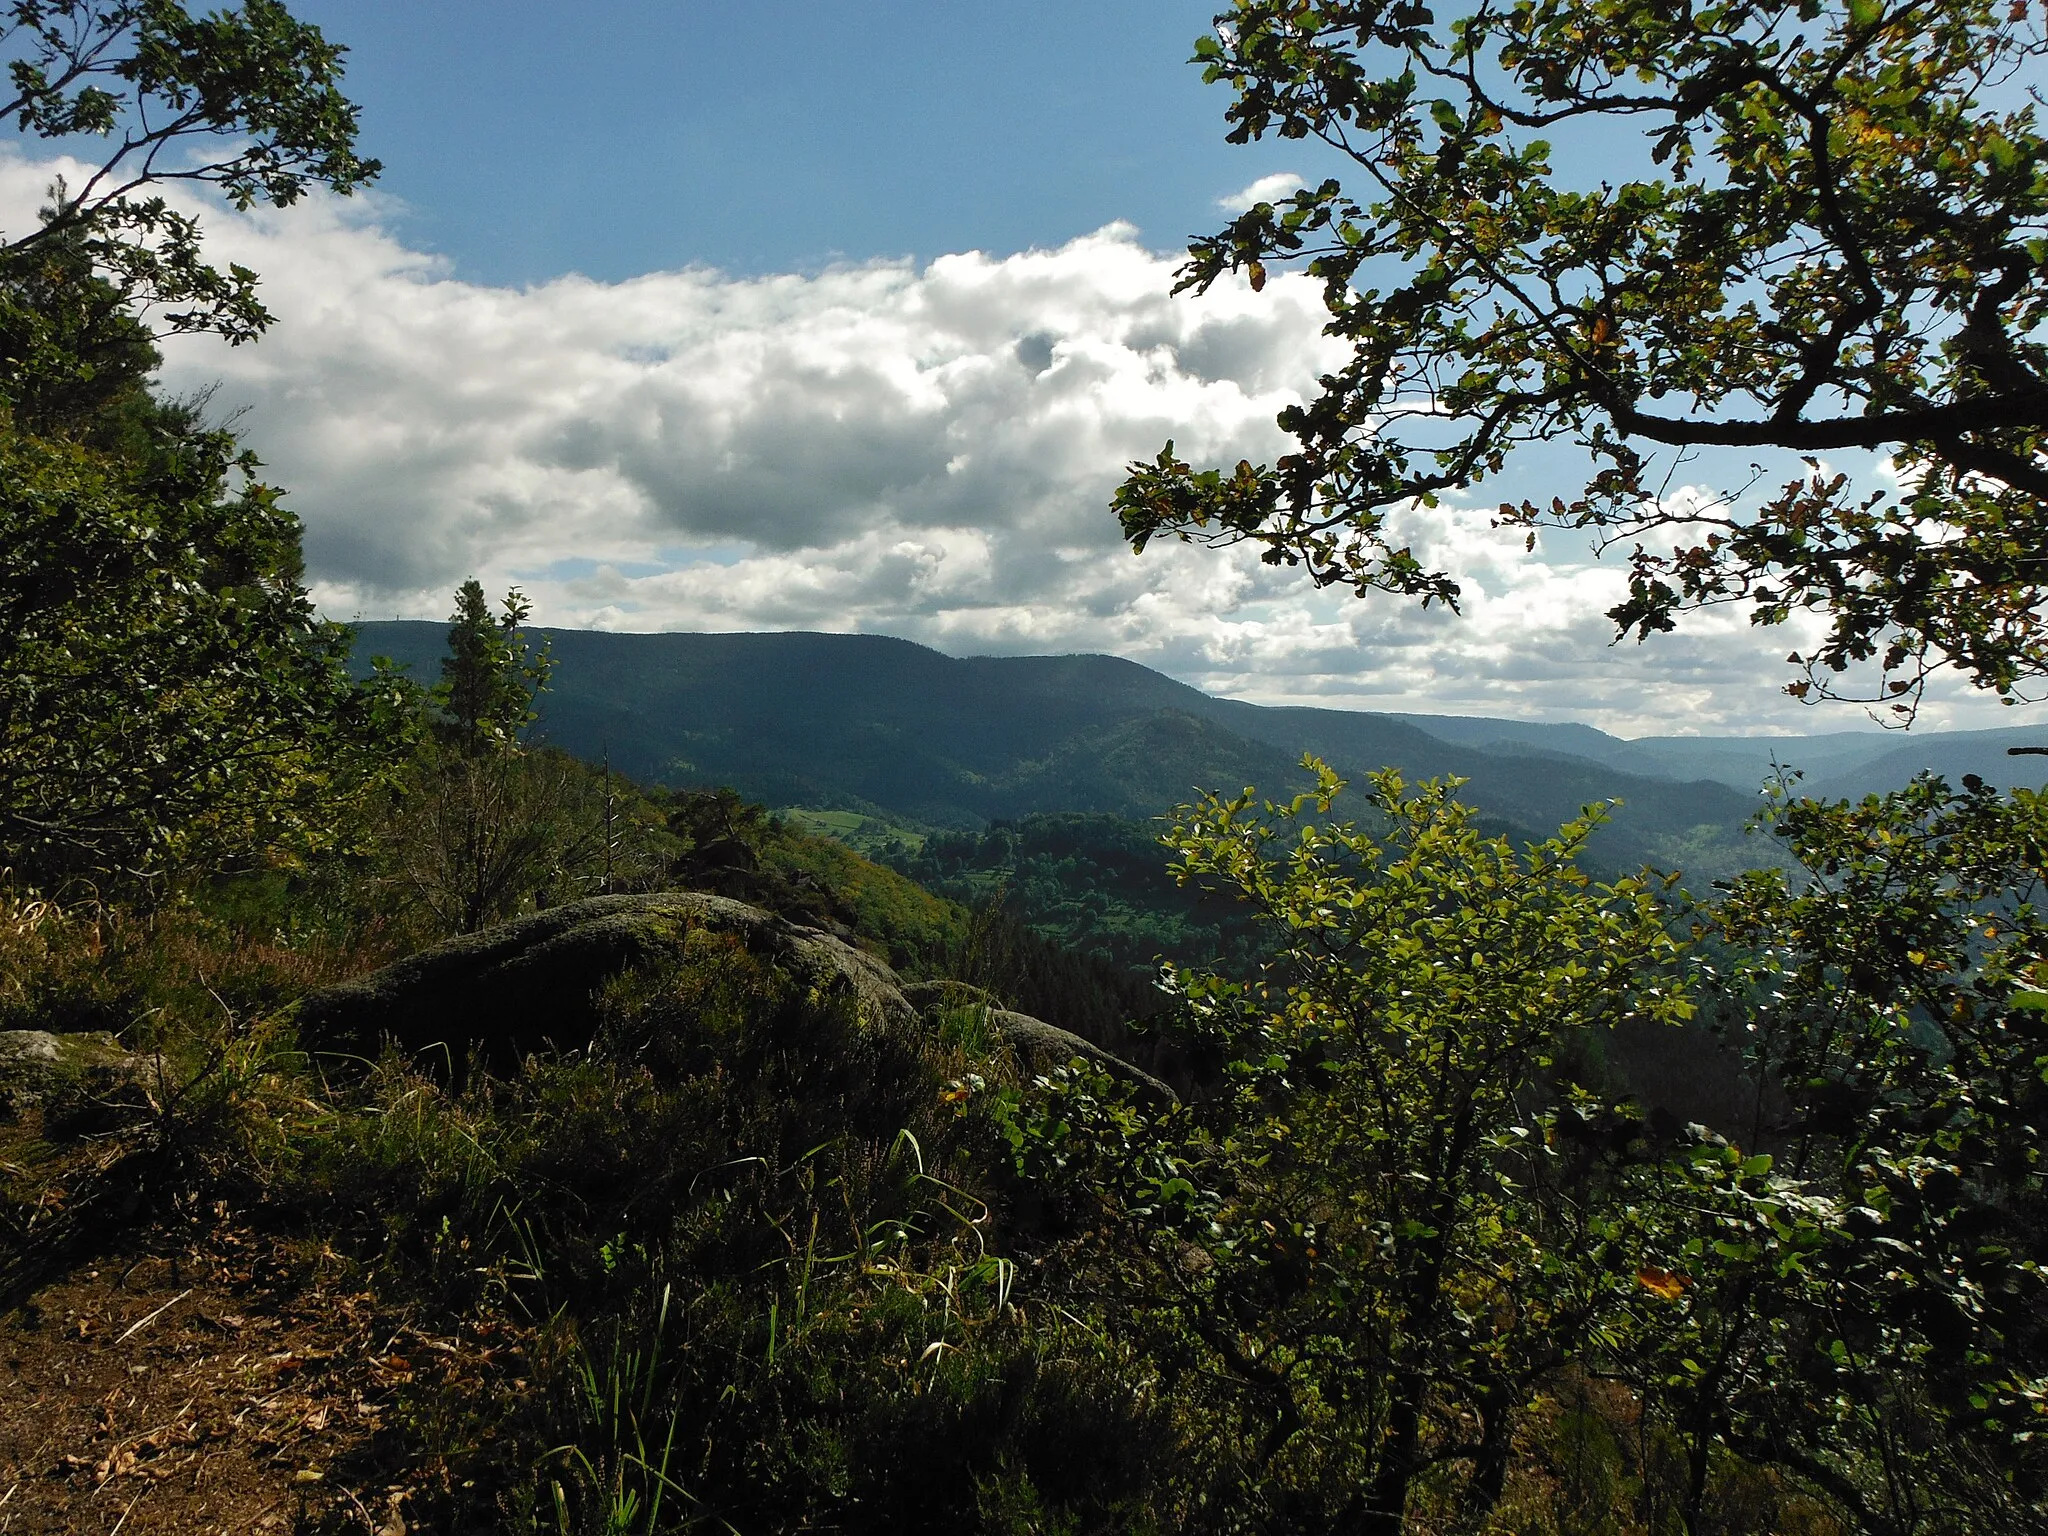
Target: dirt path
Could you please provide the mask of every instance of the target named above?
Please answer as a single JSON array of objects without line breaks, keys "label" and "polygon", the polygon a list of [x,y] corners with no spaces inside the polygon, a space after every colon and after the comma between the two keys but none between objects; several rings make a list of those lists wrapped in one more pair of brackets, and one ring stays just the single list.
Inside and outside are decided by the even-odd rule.
[{"label": "dirt path", "polygon": [[368,1296],[314,1286],[286,1289],[259,1281],[249,1260],[260,1246],[229,1235],[179,1259],[102,1259],[43,1290],[0,1322],[0,1536],[234,1533],[315,1529],[403,1536],[408,1492],[372,1471],[392,1459],[386,1431],[397,1390],[462,1353],[454,1342],[428,1338],[379,1313]]}]

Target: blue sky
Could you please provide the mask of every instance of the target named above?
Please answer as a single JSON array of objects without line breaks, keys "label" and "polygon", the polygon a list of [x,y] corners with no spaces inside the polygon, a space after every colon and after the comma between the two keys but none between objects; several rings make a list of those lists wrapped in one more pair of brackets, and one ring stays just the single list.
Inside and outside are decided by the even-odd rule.
[{"label": "blue sky", "polygon": [[[440,618],[463,578],[526,589],[542,623],[600,628],[879,631],[961,654],[1108,651],[1237,698],[1587,722],[1625,734],[1859,728],[1857,710],[1804,711],[1776,691],[1811,626],[1753,632],[1736,612],[1707,613],[1647,645],[1616,645],[1605,611],[1625,594],[1626,569],[1561,541],[1529,554],[1489,519],[1500,500],[1570,491],[1583,461],[1561,450],[1523,458],[1473,496],[1398,516],[1397,537],[1465,583],[1464,616],[1315,590],[1246,552],[1124,547],[1108,503],[1127,466],[1172,438],[1187,458],[1221,464],[1285,451],[1273,418],[1336,363],[1317,286],[1297,276],[1172,296],[1185,241],[1246,203],[1342,168],[1302,143],[1226,144],[1226,95],[1185,61],[1210,18],[1207,1],[731,5],[503,0],[293,0],[351,51],[347,88],[362,107],[362,148],[388,167],[369,194],[246,216],[201,209],[214,254],[255,268],[278,324],[254,347],[186,337],[167,347],[166,386],[213,392],[305,523],[309,583],[331,616]],[[50,147],[0,140],[0,229],[31,220],[53,175],[77,175]],[[2012,719],[1952,691],[1929,706],[1926,724],[2006,724]]]},{"label": "blue sky", "polygon": [[1303,168],[1299,147],[1228,146],[1220,129],[1227,93],[1184,62],[1212,14],[1207,0],[1030,0],[805,0],[775,6],[600,0],[569,6],[525,0],[321,0],[298,9],[350,48],[349,89],[363,109],[364,147],[387,162],[381,188],[408,206],[399,228],[413,245],[453,256],[459,276],[486,283],[529,283],[573,271],[608,280],[701,262],[737,273],[812,270],[835,261],[1053,246],[1122,218],[1164,247],[1214,223],[1213,200],[1271,171]]}]

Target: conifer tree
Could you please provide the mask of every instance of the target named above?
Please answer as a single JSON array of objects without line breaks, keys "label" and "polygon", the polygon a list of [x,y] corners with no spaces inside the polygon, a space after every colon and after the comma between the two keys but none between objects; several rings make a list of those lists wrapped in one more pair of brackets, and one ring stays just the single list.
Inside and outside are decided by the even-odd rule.
[{"label": "conifer tree", "polygon": [[448,652],[433,696],[442,713],[440,733],[445,741],[466,757],[515,748],[520,734],[535,720],[534,695],[546,687],[552,665],[545,647],[531,654],[521,628],[531,612],[531,604],[515,587],[506,594],[501,615],[493,615],[480,583],[472,577],[458,589],[448,635]]}]

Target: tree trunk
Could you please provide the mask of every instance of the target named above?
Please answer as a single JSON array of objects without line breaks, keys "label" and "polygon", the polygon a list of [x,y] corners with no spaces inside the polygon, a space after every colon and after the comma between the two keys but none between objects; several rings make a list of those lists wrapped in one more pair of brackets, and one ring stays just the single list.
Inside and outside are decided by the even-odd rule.
[{"label": "tree trunk", "polygon": [[1713,1437],[1703,1412],[1695,1424],[1689,1451],[1688,1484],[1681,1513],[1685,1536],[1702,1536],[1702,1513],[1710,1465]]},{"label": "tree trunk", "polygon": [[1414,1476],[1420,1432],[1420,1382],[1400,1382],[1378,1470],[1365,1492],[1348,1503],[1334,1529],[1333,1536],[1400,1536],[1404,1528],[1407,1495]]},{"label": "tree trunk", "polygon": [[1464,1492],[1463,1502],[1467,1520],[1477,1527],[1500,1501],[1510,1460],[1514,1418],[1512,1397],[1504,1387],[1495,1385],[1479,1391],[1477,1408],[1481,1418],[1481,1439],[1474,1456],[1473,1472]]}]

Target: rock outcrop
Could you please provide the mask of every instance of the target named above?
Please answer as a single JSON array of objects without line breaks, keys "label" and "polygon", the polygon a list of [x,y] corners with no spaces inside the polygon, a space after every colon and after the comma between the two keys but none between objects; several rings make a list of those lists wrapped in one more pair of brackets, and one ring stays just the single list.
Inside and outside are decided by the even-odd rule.
[{"label": "rock outcrop", "polygon": [[1030,1016],[1006,1010],[993,1009],[988,1018],[994,1033],[1010,1048],[1027,1076],[1045,1073],[1079,1058],[1095,1068],[1135,1085],[1141,1099],[1159,1108],[1177,1101],[1177,1095],[1165,1082],[1083,1037]]},{"label": "rock outcrop", "polygon": [[[926,1026],[931,1009],[987,998],[957,984],[926,984],[906,990],[889,966],[834,934],[801,925],[730,898],[690,892],[595,897],[444,942],[368,975],[312,994],[298,1006],[300,1043],[321,1054],[373,1057],[390,1041],[410,1055],[440,1057],[459,1076],[472,1060],[505,1072],[535,1049],[577,1050],[590,1043],[598,1022],[597,995],[613,977],[682,960],[689,934],[700,930],[727,935],[821,994],[849,996],[865,1026],[896,1033]],[[991,1033],[1009,1047],[1028,1076],[1079,1057],[1134,1083],[1147,1097],[1163,1103],[1174,1098],[1168,1086],[1079,1036],[1038,1019],[989,1006]]]},{"label": "rock outcrop", "polygon": [[301,1042],[317,1052],[372,1055],[388,1040],[411,1054],[443,1047],[455,1057],[473,1053],[494,1067],[509,1068],[535,1048],[577,1049],[589,1043],[595,1019],[594,996],[604,983],[631,970],[680,959],[693,929],[727,934],[816,987],[851,991],[864,1018],[878,1027],[909,1027],[916,1019],[888,966],[830,934],[805,928],[738,901],[699,893],[600,896],[559,907],[428,948],[369,975],[316,992],[301,1002],[298,1017]]}]

